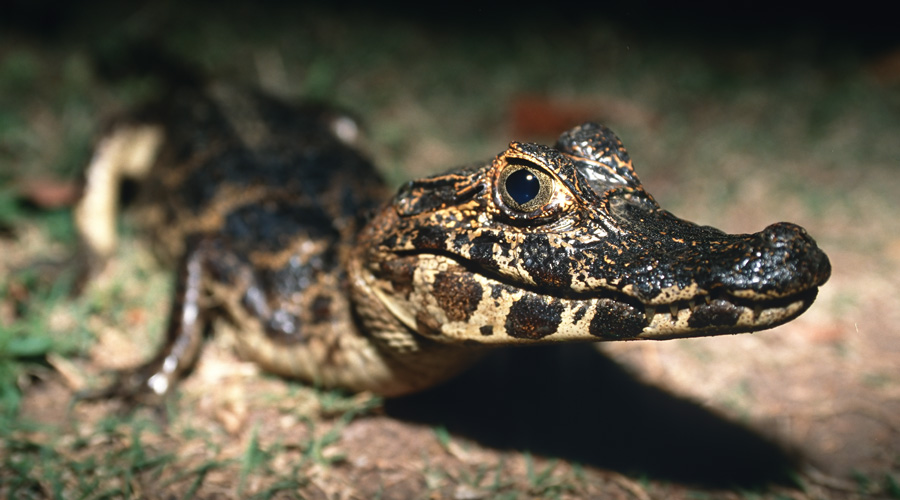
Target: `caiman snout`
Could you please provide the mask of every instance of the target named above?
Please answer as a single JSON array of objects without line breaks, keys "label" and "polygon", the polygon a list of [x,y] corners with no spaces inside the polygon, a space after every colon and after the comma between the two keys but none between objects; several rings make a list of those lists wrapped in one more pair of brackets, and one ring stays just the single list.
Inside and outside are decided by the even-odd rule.
[{"label": "caiman snout", "polygon": [[802,313],[815,299],[818,288],[830,277],[830,264],[827,257],[802,227],[788,223],[776,223],[755,234],[730,235],[705,227],[685,225],[669,225],[678,228],[683,235],[693,232],[698,239],[685,240],[680,252],[671,247],[666,264],[660,266],[666,276],[674,277],[671,289],[660,286],[661,292],[645,301],[644,310],[647,325],[638,337],[660,339],[709,334],[713,331],[720,333],[735,333],[768,328],[786,322]]},{"label": "caiman snout", "polygon": [[732,283],[724,283],[737,296],[756,296],[770,298],[790,296],[824,284],[830,276],[831,268],[828,258],[804,229],[796,224],[781,222],[769,226],[762,231],[754,235],[748,246],[745,257],[736,268],[737,274],[732,276]]}]

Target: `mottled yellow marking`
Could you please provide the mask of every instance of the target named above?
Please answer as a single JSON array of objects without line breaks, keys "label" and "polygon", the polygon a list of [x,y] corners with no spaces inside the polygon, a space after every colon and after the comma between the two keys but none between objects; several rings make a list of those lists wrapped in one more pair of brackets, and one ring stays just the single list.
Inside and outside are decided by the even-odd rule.
[{"label": "mottled yellow marking", "polygon": [[83,197],[74,209],[74,219],[83,241],[96,255],[105,257],[111,255],[115,249],[117,238],[115,221],[118,209],[119,192],[122,181],[127,177],[138,178],[147,174],[151,167],[161,146],[164,136],[161,128],[148,125],[122,127],[102,139],[99,143],[92,159],[86,170],[86,184]]}]

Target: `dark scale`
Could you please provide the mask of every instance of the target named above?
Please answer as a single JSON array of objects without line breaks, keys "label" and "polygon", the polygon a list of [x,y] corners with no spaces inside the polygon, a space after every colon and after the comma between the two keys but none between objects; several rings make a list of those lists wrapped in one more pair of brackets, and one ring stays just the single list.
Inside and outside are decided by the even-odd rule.
[{"label": "dark scale", "polygon": [[547,301],[529,294],[513,304],[505,324],[507,334],[513,337],[533,340],[543,338],[556,332],[561,321],[561,316],[564,309],[563,305],[557,301]]}]

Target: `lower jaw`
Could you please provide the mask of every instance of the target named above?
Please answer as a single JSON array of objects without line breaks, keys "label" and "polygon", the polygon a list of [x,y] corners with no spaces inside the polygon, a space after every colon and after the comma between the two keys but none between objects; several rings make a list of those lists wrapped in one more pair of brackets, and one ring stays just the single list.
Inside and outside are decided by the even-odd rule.
[{"label": "lower jaw", "polygon": [[636,338],[661,340],[674,338],[695,337],[753,332],[772,328],[792,320],[804,312],[813,302],[818,291],[814,289],[797,296],[770,302],[756,302],[745,300],[712,299],[707,303],[680,308],[672,306],[664,310],[665,306],[645,307],[647,325]]}]

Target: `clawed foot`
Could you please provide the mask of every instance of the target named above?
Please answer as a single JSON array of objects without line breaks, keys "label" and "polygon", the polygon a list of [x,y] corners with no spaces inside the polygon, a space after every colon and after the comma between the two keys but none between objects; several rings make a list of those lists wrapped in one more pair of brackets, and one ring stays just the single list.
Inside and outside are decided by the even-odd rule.
[{"label": "clawed foot", "polygon": [[150,408],[165,421],[164,405],[170,383],[166,376],[148,365],[136,369],[112,372],[113,381],[105,385],[76,392],[73,396],[70,404],[70,408],[83,401],[114,400],[121,402],[123,413],[129,413],[140,407]]}]

